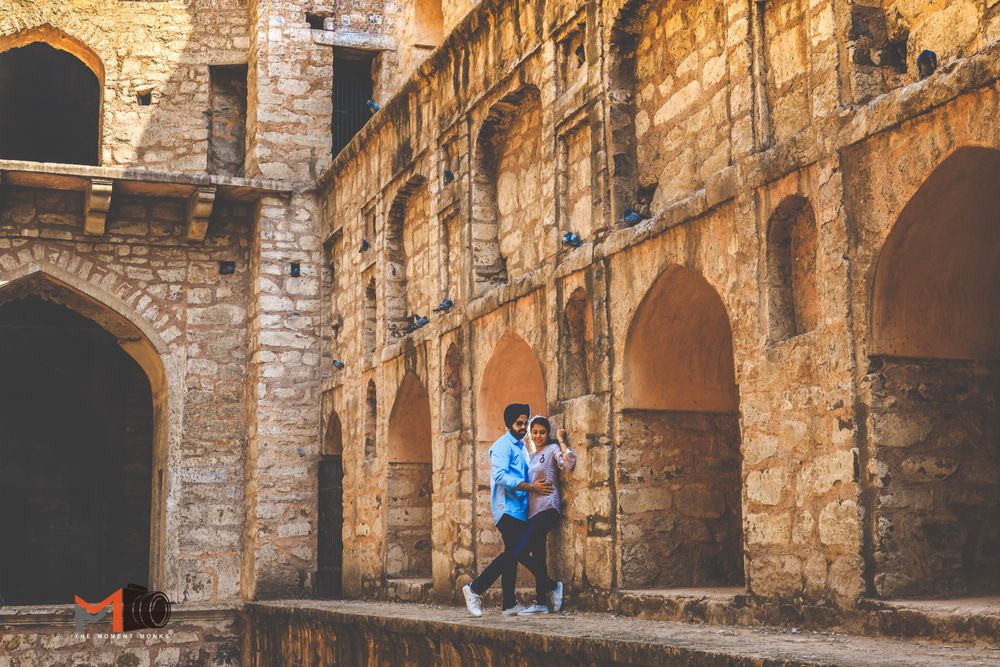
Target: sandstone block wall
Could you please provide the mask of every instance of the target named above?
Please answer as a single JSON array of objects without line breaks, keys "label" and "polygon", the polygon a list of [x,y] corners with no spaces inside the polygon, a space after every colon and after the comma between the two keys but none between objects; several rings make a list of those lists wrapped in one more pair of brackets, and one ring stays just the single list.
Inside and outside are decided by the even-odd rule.
[{"label": "sandstone block wall", "polygon": [[[153,442],[143,443],[153,451],[153,528],[150,540],[152,583],[177,601],[237,598],[243,527],[242,503],[246,439],[244,385],[246,377],[250,239],[251,209],[239,203],[219,204],[217,217],[204,244],[190,244],[185,240],[184,200],[121,195],[114,198],[104,236],[83,235],[82,193],[7,186],[0,201],[0,280],[9,283],[4,295],[29,280],[25,293],[41,293],[102,323],[125,340],[139,336],[147,338],[157,364],[139,354],[154,396]],[[130,334],[113,323],[125,315],[138,323]],[[236,273],[219,275],[219,261],[234,261]]]},{"label": "sandstone block wall", "polygon": [[[208,3],[179,1],[108,3],[97,0],[72,1],[60,0],[55,2],[7,3],[0,9],[0,49],[21,45],[26,40],[54,43],[87,61],[88,53],[99,66],[98,77],[103,85],[101,165],[132,166],[200,174],[208,170],[210,89],[210,66],[246,63],[249,45],[245,3],[235,0]],[[138,92],[151,92],[151,105],[144,106],[139,103]]]},{"label": "sandstone block wall", "polygon": [[[857,15],[889,9],[869,3],[703,3],[676,8],[669,3],[495,3],[476,7],[321,178],[335,307],[331,356],[347,362],[327,380],[324,408],[343,423],[345,448],[345,586],[348,594],[383,595],[387,463],[377,455],[400,369],[415,366],[428,391],[433,432],[433,575],[436,594],[448,597],[499,548],[488,512],[484,449],[503,431],[498,412],[507,400],[528,400],[568,428],[581,462],[564,480],[567,514],[551,551],[551,568],[580,592],[675,584],[637,566],[636,553],[667,554],[679,543],[704,544],[725,575],[694,578],[743,585],[757,598],[850,606],[863,595],[895,595],[879,584],[882,569],[909,570],[902,560],[880,566],[881,522],[875,470],[883,459],[872,428],[878,421],[868,363],[878,331],[872,328],[873,282],[882,247],[907,202],[943,161],[964,146],[998,147],[998,136],[987,119],[996,99],[996,45],[986,35],[997,9],[975,5],[976,39],[939,38],[942,70],[922,80],[908,51],[905,71],[885,74],[890,62],[870,64],[858,53],[882,37],[862,32]],[[402,222],[427,231],[432,270],[414,269],[408,257],[392,254],[389,219],[398,192],[413,179],[426,179],[427,216]],[[390,335],[390,263],[403,265],[408,289],[454,300],[455,307],[401,340]],[[662,417],[636,422],[634,408],[680,411],[706,424],[726,420],[724,429],[664,427]],[[687,475],[708,464],[714,483],[689,483],[675,474],[682,463]],[[916,26],[947,9],[923,5],[909,11]],[[988,485],[970,504],[986,517],[994,503]],[[576,231],[584,243],[574,250],[559,243],[562,231]],[[646,221],[630,226],[621,221],[628,207]],[[657,494],[639,471],[675,493]],[[366,432],[373,434],[375,457],[363,452]],[[922,516],[933,523],[941,511],[926,505]],[[962,436],[959,449],[976,448],[976,438]],[[974,220],[978,209],[969,204],[960,219]],[[940,308],[935,322],[961,316]],[[694,453],[727,449],[717,460]]]}]

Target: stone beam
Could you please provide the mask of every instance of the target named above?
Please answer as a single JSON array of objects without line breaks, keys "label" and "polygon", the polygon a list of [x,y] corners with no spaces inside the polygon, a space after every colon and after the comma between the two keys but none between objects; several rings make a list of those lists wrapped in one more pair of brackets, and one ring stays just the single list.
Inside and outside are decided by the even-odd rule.
[{"label": "stone beam", "polygon": [[88,235],[101,235],[105,234],[107,215],[111,205],[113,185],[112,179],[92,178],[87,182],[84,209],[84,233]]},{"label": "stone beam", "polygon": [[212,213],[216,196],[216,187],[200,187],[188,197],[186,216],[187,240],[192,241],[203,241],[206,236],[210,217]]}]

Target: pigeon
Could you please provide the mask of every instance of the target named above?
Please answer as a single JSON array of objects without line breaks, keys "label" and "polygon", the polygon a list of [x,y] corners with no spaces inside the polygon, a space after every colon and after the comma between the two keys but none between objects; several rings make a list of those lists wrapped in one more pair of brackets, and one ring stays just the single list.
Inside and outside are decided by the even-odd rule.
[{"label": "pigeon", "polygon": [[433,309],[433,312],[439,312],[446,311],[453,307],[454,303],[451,299],[445,298],[438,306]]},{"label": "pigeon", "polygon": [[455,176],[450,170],[446,169],[443,172],[443,176],[444,184],[447,185],[454,181]]},{"label": "pigeon", "polygon": [[580,246],[582,242],[578,236],[572,232],[567,231],[563,233],[562,240],[563,244],[576,248]]},{"label": "pigeon", "polygon": [[578,60],[578,64],[582,66],[586,61],[586,55],[584,46],[582,44],[577,46],[575,50],[575,54]]},{"label": "pigeon", "polygon": [[362,239],[360,246],[359,252],[363,252],[367,251],[370,247],[370,242],[366,239]]},{"label": "pigeon", "polygon": [[339,370],[339,369],[343,369],[345,367],[345,363],[343,361],[339,360],[334,360],[333,362],[333,366]]},{"label": "pigeon", "polygon": [[366,103],[373,113],[380,111],[381,108],[379,104],[372,99],[370,97],[366,102]]},{"label": "pigeon", "polygon": [[625,209],[623,219],[629,226],[633,226],[641,220],[641,216],[634,208],[629,207]]},{"label": "pigeon", "polygon": [[918,56],[916,62],[920,78],[926,78],[936,71],[938,64],[936,53],[930,50],[923,50]]},{"label": "pigeon", "polygon": [[426,316],[415,315],[414,325],[414,329],[417,329],[429,324],[430,320]]}]

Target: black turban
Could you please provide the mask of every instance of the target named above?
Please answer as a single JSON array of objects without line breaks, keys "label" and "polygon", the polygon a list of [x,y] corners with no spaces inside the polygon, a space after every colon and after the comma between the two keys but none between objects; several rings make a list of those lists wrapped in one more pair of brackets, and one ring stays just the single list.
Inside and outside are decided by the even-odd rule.
[{"label": "black turban", "polygon": [[519,416],[530,416],[530,406],[527,404],[518,404],[514,403],[507,406],[504,410],[504,420],[505,426],[509,429]]}]

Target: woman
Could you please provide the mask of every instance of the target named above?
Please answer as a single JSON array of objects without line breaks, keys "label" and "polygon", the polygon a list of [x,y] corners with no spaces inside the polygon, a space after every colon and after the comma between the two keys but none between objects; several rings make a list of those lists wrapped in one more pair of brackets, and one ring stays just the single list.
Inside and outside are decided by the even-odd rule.
[{"label": "woman", "polygon": [[565,429],[559,429],[557,441],[550,438],[551,429],[549,421],[541,416],[535,416],[530,423],[528,480],[532,483],[546,479],[554,488],[550,494],[529,493],[528,518],[529,560],[533,562],[532,571],[536,573],[536,603],[519,613],[526,615],[560,610],[562,606],[563,584],[548,577],[546,566],[546,543],[548,533],[559,524],[561,517],[561,506],[559,478],[559,471],[572,471],[576,464],[576,455],[568,446]]}]

